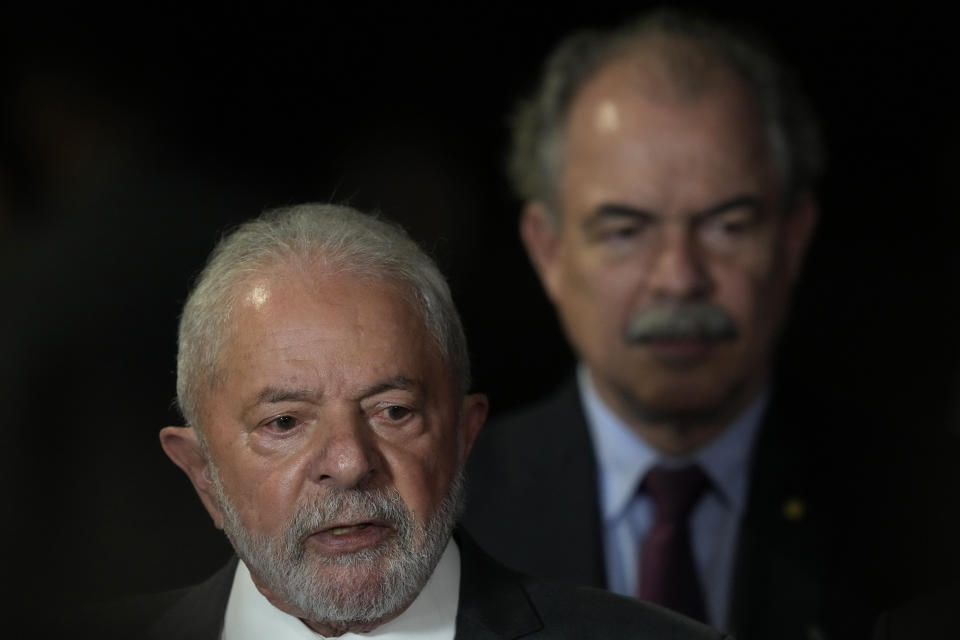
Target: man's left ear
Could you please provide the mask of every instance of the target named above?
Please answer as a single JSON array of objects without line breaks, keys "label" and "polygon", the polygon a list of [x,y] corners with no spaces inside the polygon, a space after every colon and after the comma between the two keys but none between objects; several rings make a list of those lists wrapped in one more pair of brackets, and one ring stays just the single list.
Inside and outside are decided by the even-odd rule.
[{"label": "man's left ear", "polygon": [[461,416],[461,430],[460,451],[461,461],[465,462],[482,427],[486,420],[489,404],[486,394],[468,394],[464,399]]},{"label": "man's left ear", "polygon": [[816,229],[819,217],[819,204],[811,191],[805,190],[797,195],[792,210],[784,216],[784,254],[786,258],[785,266],[791,284],[796,281],[801,271],[808,248]]},{"label": "man's left ear", "polygon": [[179,427],[169,426],[161,429],[160,436],[162,448],[171,460],[186,473],[217,528],[223,529],[223,519],[212,483],[210,466],[208,461],[203,453],[196,430],[192,427]]}]

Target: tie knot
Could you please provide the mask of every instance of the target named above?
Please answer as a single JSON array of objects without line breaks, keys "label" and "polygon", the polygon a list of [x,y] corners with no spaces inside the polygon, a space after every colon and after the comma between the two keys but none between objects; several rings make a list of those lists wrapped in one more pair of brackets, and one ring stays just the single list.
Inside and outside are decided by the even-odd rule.
[{"label": "tie knot", "polygon": [[658,513],[658,518],[670,522],[685,522],[690,512],[710,483],[709,479],[698,465],[694,464],[685,467],[671,468],[655,466],[645,476],[641,486],[652,499]]}]

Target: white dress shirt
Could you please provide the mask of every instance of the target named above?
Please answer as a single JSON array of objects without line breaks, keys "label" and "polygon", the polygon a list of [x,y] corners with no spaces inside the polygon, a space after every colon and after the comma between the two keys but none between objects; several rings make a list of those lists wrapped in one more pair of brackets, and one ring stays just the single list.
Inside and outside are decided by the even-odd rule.
[{"label": "white dress shirt", "polygon": [[[455,634],[460,582],[460,559],[458,547],[451,537],[434,571],[421,592],[409,607],[397,617],[367,633],[348,633],[338,636],[339,640],[355,640],[373,638],[380,640],[452,640]],[[299,619],[276,608],[256,587],[245,564],[239,561],[227,605],[221,640],[316,640],[326,637],[313,631]]]},{"label": "white dress shirt", "polygon": [[701,583],[710,624],[722,629],[727,626],[738,534],[749,490],[749,471],[753,445],[767,402],[767,394],[762,394],[720,435],[701,449],[681,458],[664,456],[655,450],[605,406],[597,394],[586,367],[578,368],[578,385],[598,463],[598,489],[603,523],[604,545],[608,585],[611,591],[630,596],[637,595],[640,566],[640,547],[655,522],[652,501],[638,490],[641,480],[654,465],[677,466],[698,463],[713,484],[691,512],[690,525],[693,553]]}]

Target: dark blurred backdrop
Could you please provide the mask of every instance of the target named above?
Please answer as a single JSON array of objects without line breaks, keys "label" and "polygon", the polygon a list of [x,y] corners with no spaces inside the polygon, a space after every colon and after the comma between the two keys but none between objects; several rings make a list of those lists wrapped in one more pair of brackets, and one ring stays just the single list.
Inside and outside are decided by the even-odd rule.
[{"label": "dark blurred backdrop", "polygon": [[[0,395],[8,451],[0,487],[7,499],[8,587],[30,604],[51,593],[98,595],[165,588],[201,579],[221,564],[230,549],[212,526],[184,475],[161,453],[156,432],[180,420],[174,407],[175,326],[190,281],[222,230],[267,208],[310,200],[344,201],[398,219],[435,255],[450,278],[471,341],[476,388],[489,394],[495,415],[553,388],[573,361],[516,236],[518,208],[503,178],[507,111],[533,81],[543,56],[561,35],[578,26],[606,26],[636,11],[638,4],[598,1],[567,10],[555,6],[441,10],[328,5],[250,9],[217,2],[202,9],[7,7],[0,12]],[[907,441],[956,426],[960,305],[956,175],[958,141],[954,30],[944,16],[774,4],[765,8],[727,2],[723,16],[745,21],[768,36],[799,74],[823,120],[831,162],[822,195],[823,217],[779,360],[781,376],[795,389],[865,406],[898,426]],[[837,438],[886,438],[868,418]]]}]

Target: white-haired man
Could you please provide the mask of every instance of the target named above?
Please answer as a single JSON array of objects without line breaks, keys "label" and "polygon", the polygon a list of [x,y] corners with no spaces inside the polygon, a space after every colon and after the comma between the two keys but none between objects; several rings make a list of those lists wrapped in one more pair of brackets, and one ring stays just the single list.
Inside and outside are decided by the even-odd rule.
[{"label": "white-haired man", "polygon": [[267,214],[238,228],[218,245],[185,304],[180,325],[178,359],[178,400],[188,426],[168,427],[161,431],[162,449],[187,474],[216,526],[224,530],[238,556],[203,585],[138,602],[117,613],[108,630],[124,637],[221,639],[353,637],[371,632],[379,638],[469,638],[560,637],[717,638],[721,634],[669,612],[597,591],[552,585],[519,576],[496,564],[454,529],[462,499],[461,470],[488,410],[485,396],[469,393],[469,363],[464,335],[446,283],[435,266],[399,228],[345,207],[305,205]]}]

